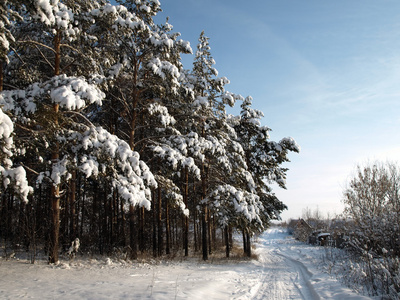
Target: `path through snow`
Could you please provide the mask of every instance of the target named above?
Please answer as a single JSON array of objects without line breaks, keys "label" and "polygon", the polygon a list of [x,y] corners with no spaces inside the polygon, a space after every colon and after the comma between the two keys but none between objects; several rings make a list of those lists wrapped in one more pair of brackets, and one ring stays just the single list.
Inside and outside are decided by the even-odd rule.
[{"label": "path through snow", "polygon": [[107,259],[78,259],[72,262],[65,261],[58,266],[49,266],[43,263],[32,265],[22,260],[5,261],[0,259],[0,299],[143,299],[248,299],[341,299],[371,299],[353,293],[327,274],[317,269],[324,252],[323,248],[305,245],[292,239],[281,229],[271,228],[257,239],[256,246],[259,259],[251,261],[226,260],[206,263],[193,259],[179,261],[151,263],[128,263],[124,261],[111,261]]}]

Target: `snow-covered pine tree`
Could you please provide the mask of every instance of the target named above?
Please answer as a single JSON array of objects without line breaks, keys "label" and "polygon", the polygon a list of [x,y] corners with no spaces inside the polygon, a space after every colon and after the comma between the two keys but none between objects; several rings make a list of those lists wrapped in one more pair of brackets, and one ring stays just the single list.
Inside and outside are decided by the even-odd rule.
[{"label": "snow-covered pine tree", "polygon": [[[106,6],[97,11],[96,19],[100,17],[107,22],[94,30],[100,33],[109,41],[113,41],[110,49],[109,42],[102,48],[103,56],[107,58],[104,62],[104,69],[110,81],[107,97],[110,101],[103,108],[100,116],[112,116],[112,118],[101,117],[102,121],[111,119],[115,120],[113,126],[116,134],[127,141],[131,148],[141,152],[144,159],[150,161],[153,157],[148,151],[157,144],[159,137],[168,133],[161,133],[170,128],[172,119],[168,112],[167,104],[173,102],[174,97],[178,97],[180,71],[182,67],[180,60],[180,53],[191,53],[190,44],[178,39],[179,34],[171,32],[172,26],[168,23],[161,25],[154,24],[153,18],[160,9],[158,1],[118,1],[124,6]],[[132,257],[136,257],[138,242],[136,215],[133,205],[131,206],[129,215],[130,221],[130,246],[132,250]]]},{"label": "snow-covered pine tree", "polygon": [[[74,171],[78,171],[88,178],[98,179],[100,174],[129,205],[150,207],[149,202],[151,197],[149,187],[156,186],[152,173],[128,144],[100,127],[95,127],[89,119],[99,110],[90,107],[100,107],[106,95],[99,89],[99,83],[104,85],[106,78],[97,73],[101,68],[99,61],[93,58],[98,44],[94,41],[102,38],[89,32],[94,23],[103,21],[94,18],[102,8],[114,11],[111,5],[102,6],[102,2],[73,1],[59,2],[42,1],[33,3],[24,14],[24,18],[15,27],[15,49],[10,60],[7,82],[10,87],[19,86],[2,92],[1,104],[12,117],[14,123],[18,125],[19,133],[20,159],[38,178],[39,183],[50,183],[51,187],[52,219],[51,240],[49,244],[49,262],[56,263],[58,259],[59,244],[60,200],[64,195],[62,187],[71,178]],[[86,51],[91,46],[94,50]]]},{"label": "snow-covered pine tree", "polygon": [[[3,180],[3,183],[6,188],[10,185],[14,187],[15,191],[21,198],[24,202],[28,202],[28,194],[33,190],[29,186],[26,177],[25,169],[21,166],[16,166],[13,168],[12,156],[14,155],[15,149],[13,137],[14,128],[14,124],[7,114],[4,113],[2,109],[0,109],[1,120],[0,123],[0,142],[2,146],[0,154],[0,176]],[[3,89],[4,75],[4,67],[9,61],[8,55],[10,52],[10,44],[15,41],[13,34],[11,32],[11,25],[14,20],[21,18],[19,14],[19,9],[23,2],[24,1],[6,1],[8,0],[0,2],[0,93]]]},{"label": "snow-covered pine tree", "polygon": [[[157,0],[118,1],[122,5],[113,5],[108,1],[66,0],[16,1],[0,3],[1,20],[7,20],[0,24],[1,57],[7,64],[0,100],[3,115],[0,111],[2,175],[8,188],[2,194],[1,216],[10,216],[6,221],[0,220],[0,229],[19,236],[12,223],[24,224],[18,221],[21,211],[26,212],[34,222],[23,225],[33,228],[29,234],[39,234],[45,242],[51,223],[53,235],[48,251],[50,262],[57,262],[58,244],[69,244],[79,235],[81,247],[109,251],[112,246],[125,246],[125,218],[130,211],[130,244],[134,258],[138,247],[143,251],[150,245],[148,237],[153,236],[159,254],[170,246],[171,234],[170,226],[176,226],[174,233],[181,232],[186,256],[189,248],[189,222],[193,223],[195,248],[200,244],[198,215],[202,213],[203,257],[207,260],[216,228],[246,228],[250,233],[258,230],[280,211],[280,203],[267,187],[259,184],[257,174],[281,183],[286,170],[278,166],[284,161],[291,140],[246,148],[246,133],[240,131],[244,118],[228,117],[224,108],[242,97],[226,92],[227,78],[218,78],[207,37],[201,33],[192,71],[183,70],[180,55],[191,52],[189,43],[182,41],[169,23],[157,25],[152,20],[161,7]],[[275,153],[274,159],[261,171],[247,161],[247,152]],[[28,200],[28,182],[20,177],[25,167],[34,192],[27,207],[15,205],[12,189],[20,193],[24,200]],[[154,208],[153,216],[143,208]],[[156,203],[150,204],[152,196]]]},{"label": "snow-covered pine tree", "polygon": [[287,169],[282,166],[282,164],[289,161],[288,156],[289,151],[299,152],[300,148],[296,143],[293,138],[284,138],[278,142],[270,141],[269,128],[261,125],[261,118],[264,116],[262,112],[256,109],[252,108],[252,98],[248,97],[242,102],[241,109],[240,118],[232,118],[231,122],[237,134],[237,141],[243,146],[248,171],[254,180],[256,189],[255,192],[261,204],[259,218],[260,216],[263,225],[257,224],[256,228],[251,222],[242,224],[241,229],[244,235],[244,244],[248,255],[250,255],[250,237],[254,231],[259,231],[268,226],[271,220],[279,219],[279,215],[286,207],[275,195],[268,184],[273,182],[277,183],[280,187],[285,188],[286,173]]},{"label": "snow-covered pine tree", "polygon": [[230,144],[232,129],[226,122],[227,118],[225,109],[226,105],[234,106],[235,101],[241,97],[225,91],[224,86],[229,83],[228,79],[224,77],[218,77],[218,72],[214,67],[215,63],[210,51],[209,38],[202,32],[200,35],[192,72],[187,77],[188,82],[193,86],[194,100],[191,104],[193,111],[190,131],[198,135],[198,153],[195,157],[201,170],[201,198],[199,207],[201,208],[202,240],[202,245],[203,259],[206,260],[211,250],[211,232],[215,230],[211,225],[211,219],[215,224],[213,212],[209,211],[210,205],[208,195],[209,191],[215,191],[218,184],[220,184],[225,172],[231,172],[231,167],[227,150]]}]

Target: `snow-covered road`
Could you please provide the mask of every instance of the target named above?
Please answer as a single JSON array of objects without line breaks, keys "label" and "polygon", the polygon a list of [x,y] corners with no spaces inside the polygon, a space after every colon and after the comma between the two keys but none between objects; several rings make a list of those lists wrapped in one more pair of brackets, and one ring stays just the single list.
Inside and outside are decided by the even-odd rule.
[{"label": "snow-covered road", "polygon": [[258,239],[257,251],[259,256],[259,266],[260,272],[264,278],[260,283],[260,290],[254,295],[253,299],[321,299],[310,282],[313,275],[304,265],[301,261],[292,258],[292,254],[287,252],[293,249],[293,245],[300,244],[292,239],[288,238],[287,234],[276,228],[269,230]]},{"label": "snow-covered road", "polygon": [[169,262],[145,263],[128,263],[124,261],[111,261],[107,259],[76,260],[72,262],[65,261],[58,266],[49,266],[44,263],[33,265],[21,260],[6,261],[0,259],[0,299],[158,299],[302,299],[371,299],[356,294],[345,288],[333,278],[320,270],[321,258],[324,252],[322,248],[305,245],[291,239],[282,229],[272,228],[256,239],[258,260],[249,261],[225,260],[205,263],[196,259]]}]

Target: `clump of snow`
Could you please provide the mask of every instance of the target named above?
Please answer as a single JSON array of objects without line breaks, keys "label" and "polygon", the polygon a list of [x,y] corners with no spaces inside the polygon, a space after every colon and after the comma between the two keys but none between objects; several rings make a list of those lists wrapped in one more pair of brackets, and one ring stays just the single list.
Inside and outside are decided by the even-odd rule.
[{"label": "clump of snow", "polygon": [[159,58],[154,58],[148,62],[148,68],[152,70],[154,74],[158,75],[163,79],[165,79],[168,75],[172,76],[175,80],[177,84],[179,84],[177,80],[180,76],[179,69],[173,64],[167,61],[160,60]]},{"label": "clump of snow", "polygon": [[126,7],[122,5],[114,5],[107,3],[102,7],[98,9],[94,9],[90,12],[91,16],[96,17],[94,18],[108,19],[110,23],[110,27],[117,32],[119,31],[134,30],[140,30],[144,32],[149,32],[150,30],[143,20],[134,14],[128,11]]},{"label": "clump of snow", "polygon": [[80,242],[79,238],[76,238],[72,243],[71,241],[71,245],[68,251],[67,250],[67,255],[71,256],[70,257],[78,252],[80,246]]},{"label": "clump of snow", "polygon": [[70,77],[64,75],[56,76],[45,86],[46,90],[51,89],[50,96],[54,103],[60,104],[60,106],[70,110],[75,110],[83,108],[85,105],[95,103],[98,105],[101,105],[105,95],[97,86],[88,83],[84,78]]},{"label": "clump of snow", "polygon": [[0,144],[2,148],[2,153],[3,157],[1,157],[0,171],[3,181],[4,188],[6,188],[12,183],[15,191],[20,197],[24,202],[28,202],[28,195],[33,192],[33,188],[29,186],[26,176],[26,170],[21,166],[12,169],[12,162],[10,158],[13,154],[13,140],[12,135],[14,128],[13,123],[9,117],[0,109]]},{"label": "clump of snow", "polygon": [[2,152],[5,156],[2,162],[6,167],[10,167],[12,163],[8,158],[12,156],[12,152],[13,142],[12,133],[14,129],[13,123],[11,120],[0,108],[0,144],[2,147]]},{"label": "clump of snow", "polygon": [[71,176],[69,172],[68,174],[67,164],[68,166],[69,161],[65,156],[63,159],[52,164],[52,169],[50,177],[52,181],[55,186],[59,185],[61,182],[61,178],[65,176],[67,177],[66,179]]},{"label": "clump of snow", "polygon": [[170,125],[174,125],[176,122],[176,121],[173,116],[170,115],[167,108],[157,103],[153,103],[148,106],[148,108],[149,114],[152,116],[158,116],[161,122],[162,126],[166,127],[166,126]]},{"label": "clump of snow", "polygon": [[69,77],[65,75],[54,76],[54,77],[43,83],[35,83],[29,86],[24,90],[19,90],[3,91],[0,95],[0,104],[3,108],[4,111],[12,111],[15,115],[24,114],[30,114],[36,112],[37,102],[44,101],[50,95],[51,102],[58,104],[63,108],[70,110],[77,110],[91,104],[101,105],[105,95],[96,85],[88,82],[85,78],[79,77]]},{"label": "clump of snow", "polygon": [[28,201],[28,195],[32,193],[33,192],[33,188],[29,186],[26,176],[26,172],[24,168],[20,166],[16,168],[4,169],[4,168],[0,166],[0,171],[3,178],[4,187],[7,189],[8,185],[12,184],[14,189],[23,201],[27,203]]},{"label": "clump of snow", "polygon": [[56,0],[36,0],[32,2],[36,10],[34,14],[33,13],[33,18],[38,21],[48,26],[52,26],[55,32],[58,31],[64,35],[66,39],[71,40],[75,39],[80,32],[80,28],[77,26],[78,24],[71,9],[66,5],[60,1]]},{"label": "clump of snow", "polygon": [[[215,190],[210,193],[209,198],[212,202],[210,203],[216,213],[221,216],[223,221],[228,219],[223,217],[229,215],[229,219],[235,218],[238,220],[244,218],[251,222],[259,224],[259,226],[262,226],[262,222],[260,218],[260,213],[262,210],[262,205],[259,198],[256,194],[250,193],[227,184],[219,185]],[[226,225],[225,223],[220,225]]]},{"label": "clump of snow", "polygon": [[92,127],[87,130],[79,137],[80,141],[79,146],[75,147],[75,151],[84,150],[85,154],[80,156],[79,169],[88,177],[92,176],[96,177],[101,174],[110,178],[113,188],[117,189],[122,198],[132,205],[144,206],[146,209],[150,209],[151,187],[157,187],[157,183],[153,175],[148,167],[140,158],[139,154],[131,149],[128,143],[111,134],[103,128],[99,127]]}]

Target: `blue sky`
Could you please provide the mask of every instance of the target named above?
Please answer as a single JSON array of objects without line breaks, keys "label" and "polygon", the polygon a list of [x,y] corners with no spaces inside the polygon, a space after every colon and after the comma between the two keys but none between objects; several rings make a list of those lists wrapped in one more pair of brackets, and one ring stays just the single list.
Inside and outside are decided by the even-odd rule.
[{"label": "blue sky", "polygon": [[[281,215],[283,219],[299,217],[305,207],[333,215],[341,213],[343,208],[341,201],[343,190],[356,165],[376,160],[400,161],[400,1],[344,0],[327,1],[315,0],[256,0],[247,2],[234,0],[160,0],[163,12],[159,14],[157,21],[162,23],[168,15],[174,31],[182,33],[182,39],[190,41],[192,48],[196,51],[197,39],[203,29],[210,40],[211,51],[220,76],[226,76],[231,82],[226,89],[244,96],[252,95],[254,107],[264,112],[263,124],[272,128],[271,139],[277,141],[286,136],[291,136],[301,145],[301,154],[291,154],[287,182],[287,190],[274,189],[279,198],[290,208]],[[186,55],[183,60],[186,67],[190,68],[193,57]]]}]

